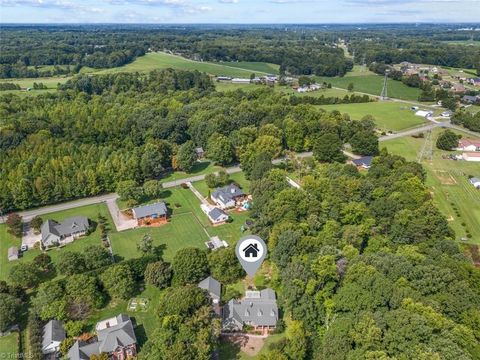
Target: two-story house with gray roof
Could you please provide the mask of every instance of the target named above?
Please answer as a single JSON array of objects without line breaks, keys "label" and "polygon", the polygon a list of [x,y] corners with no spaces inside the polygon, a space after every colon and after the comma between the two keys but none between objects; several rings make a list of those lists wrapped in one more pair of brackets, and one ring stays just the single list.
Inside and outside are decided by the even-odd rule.
[{"label": "two-story house with gray roof", "polygon": [[275,293],[272,289],[268,288],[260,291],[247,291],[244,299],[238,300],[232,299],[223,308],[223,329],[227,331],[242,331],[245,325],[251,326],[257,331],[261,331],[267,333],[275,328],[278,320],[278,308]]},{"label": "two-story house with gray roof", "polygon": [[41,231],[41,243],[44,248],[60,245],[63,241],[65,243],[70,242],[79,237],[86,234],[90,227],[88,218],[81,216],[74,217],[68,218],[59,223],[53,220],[47,220],[42,224]]},{"label": "two-story house with gray roof", "polygon": [[121,314],[115,317],[101,321],[95,327],[97,335],[95,340],[91,342],[76,341],[72,347],[68,350],[68,360],[89,360],[92,355],[97,355],[103,353],[108,354],[109,358],[113,360],[123,360],[135,357],[137,354],[137,341],[132,322],[128,315]]},{"label": "two-story house with gray roof", "polygon": [[222,209],[226,209],[235,207],[238,201],[243,200],[245,196],[244,192],[238,186],[234,184],[229,185],[221,188],[217,188],[211,195],[211,199]]}]

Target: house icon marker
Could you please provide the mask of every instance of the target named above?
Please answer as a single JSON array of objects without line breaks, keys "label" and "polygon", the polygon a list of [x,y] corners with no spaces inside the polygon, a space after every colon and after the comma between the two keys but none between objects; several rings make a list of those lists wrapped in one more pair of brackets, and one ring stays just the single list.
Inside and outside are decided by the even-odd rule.
[{"label": "house icon marker", "polygon": [[251,257],[256,258],[258,255],[259,250],[258,245],[258,244],[254,243],[256,244],[250,244],[242,250],[247,258]]}]

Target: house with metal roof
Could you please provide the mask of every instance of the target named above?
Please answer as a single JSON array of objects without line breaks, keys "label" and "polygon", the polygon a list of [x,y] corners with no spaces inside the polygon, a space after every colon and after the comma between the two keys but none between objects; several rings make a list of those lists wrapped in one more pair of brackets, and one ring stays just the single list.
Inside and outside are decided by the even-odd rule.
[{"label": "house with metal roof", "polygon": [[235,184],[231,184],[224,187],[218,188],[211,194],[211,200],[215,202],[221,209],[226,209],[235,207],[238,200],[242,200],[245,196],[244,192]]},{"label": "house with metal roof", "polygon": [[365,169],[369,169],[371,167],[372,159],[373,161],[373,156],[365,156],[358,159],[353,159],[352,162],[355,166],[360,167]]},{"label": "house with metal roof", "polygon": [[149,225],[159,223],[163,223],[167,221],[167,215],[168,211],[165,202],[161,201],[155,203],[144,205],[138,207],[132,208],[132,214],[135,220],[136,219],[139,226],[144,225]]},{"label": "house with metal roof", "polygon": [[67,218],[59,223],[53,220],[47,220],[42,224],[41,231],[41,243],[44,248],[56,246],[63,242],[69,242],[85,234],[89,230],[90,226],[88,218],[81,216],[77,216],[75,217]]},{"label": "house with metal roof", "polygon": [[96,341],[90,342],[76,341],[72,347],[68,350],[68,360],[89,360],[92,355],[97,355],[101,353],[107,353],[110,359],[121,360],[135,357],[137,353],[137,341],[132,322],[128,315],[120,314],[121,315],[101,321],[96,324]]},{"label": "house with metal roof", "polygon": [[55,353],[59,351],[60,345],[62,341],[66,339],[66,334],[63,325],[63,323],[57,320],[51,320],[43,327],[42,340],[42,353],[46,355]]},{"label": "house with metal roof", "polygon": [[268,288],[260,291],[247,291],[244,299],[240,300],[231,299],[223,309],[223,329],[227,331],[242,331],[245,325],[253,326],[254,330],[259,330],[267,333],[275,328],[278,320],[278,308],[275,293],[272,289]]}]

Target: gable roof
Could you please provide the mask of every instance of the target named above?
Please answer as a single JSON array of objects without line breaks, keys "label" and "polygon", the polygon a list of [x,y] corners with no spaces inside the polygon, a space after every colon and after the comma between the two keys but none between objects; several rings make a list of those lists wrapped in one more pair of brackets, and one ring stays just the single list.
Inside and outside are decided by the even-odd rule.
[{"label": "gable roof", "polygon": [[212,277],[210,276],[198,283],[198,287],[199,287],[206,290],[211,294],[215,295],[216,297],[220,298],[221,294],[221,283]]},{"label": "gable roof", "polygon": [[460,139],[458,143],[458,147],[462,148],[465,147],[472,145],[473,145],[480,148],[480,140],[464,139]]},{"label": "gable roof", "polygon": [[236,325],[251,324],[257,326],[276,326],[278,319],[278,308],[275,293],[272,289],[265,289],[259,292],[257,291],[248,292],[246,297],[239,301],[233,299],[228,302],[227,306],[224,307],[224,325],[228,326],[238,324]]},{"label": "gable roof", "polygon": [[235,198],[235,197],[242,196],[244,195],[243,191],[236,185],[235,184],[231,184],[224,187],[218,188],[212,193],[212,197],[220,200],[225,203],[226,203]]},{"label": "gable roof", "polygon": [[159,202],[145,205],[133,208],[132,211],[134,215],[135,218],[141,218],[148,217],[154,215],[156,215],[163,216],[167,214],[167,208],[165,202],[161,201]]},{"label": "gable roof", "polygon": [[373,159],[373,156],[365,156],[358,159],[353,159],[352,162],[354,164],[357,166],[363,166],[370,167]]},{"label": "gable roof", "polygon": [[214,207],[208,212],[208,216],[213,220],[216,221],[220,219],[221,219],[222,216],[227,216],[228,218],[228,214],[222,210],[218,208]]},{"label": "gable roof", "polygon": [[59,223],[53,220],[47,219],[42,225],[41,230],[42,238],[42,242],[45,242],[48,238],[50,236],[57,238],[64,236],[68,236],[74,233],[78,232],[87,231],[89,227],[89,221],[87,217],[83,216],[77,216],[68,218]]},{"label": "gable roof", "polygon": [[[97,341],[90,343],[81,342],[77,341],[70,349],[68,353],[68,358],[71,360],[88,360],[92,354],[100,354],[101,352],[110,353],[116,350],[119,346],[123,347],[137,343],[137,341],[131,320],[128,316],[129,315],[121,314],[114,318],[114,326],[106,327],[99,330],[97,328]],[[103,323],[108,324],[108,322],[103,321],[99,323]]]},{"label": "gable roof", "polygon": [[61,342],[66,338],[66,334],[62,322],[55,320],[51,320],[43,327],[43,332],[42,347],[44,348],[53,343],[54,342]]}]

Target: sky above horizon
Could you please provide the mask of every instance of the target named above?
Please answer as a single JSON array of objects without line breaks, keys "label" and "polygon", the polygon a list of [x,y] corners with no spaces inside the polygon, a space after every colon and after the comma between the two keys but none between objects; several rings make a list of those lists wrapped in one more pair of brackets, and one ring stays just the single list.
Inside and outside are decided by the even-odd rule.
[{"label": "sky above horizon", "polygon": [[480,0],[272,0],[0,0],[0,23],[231,23],[357,23],[438,22],[478,22],[480,18]]}]

